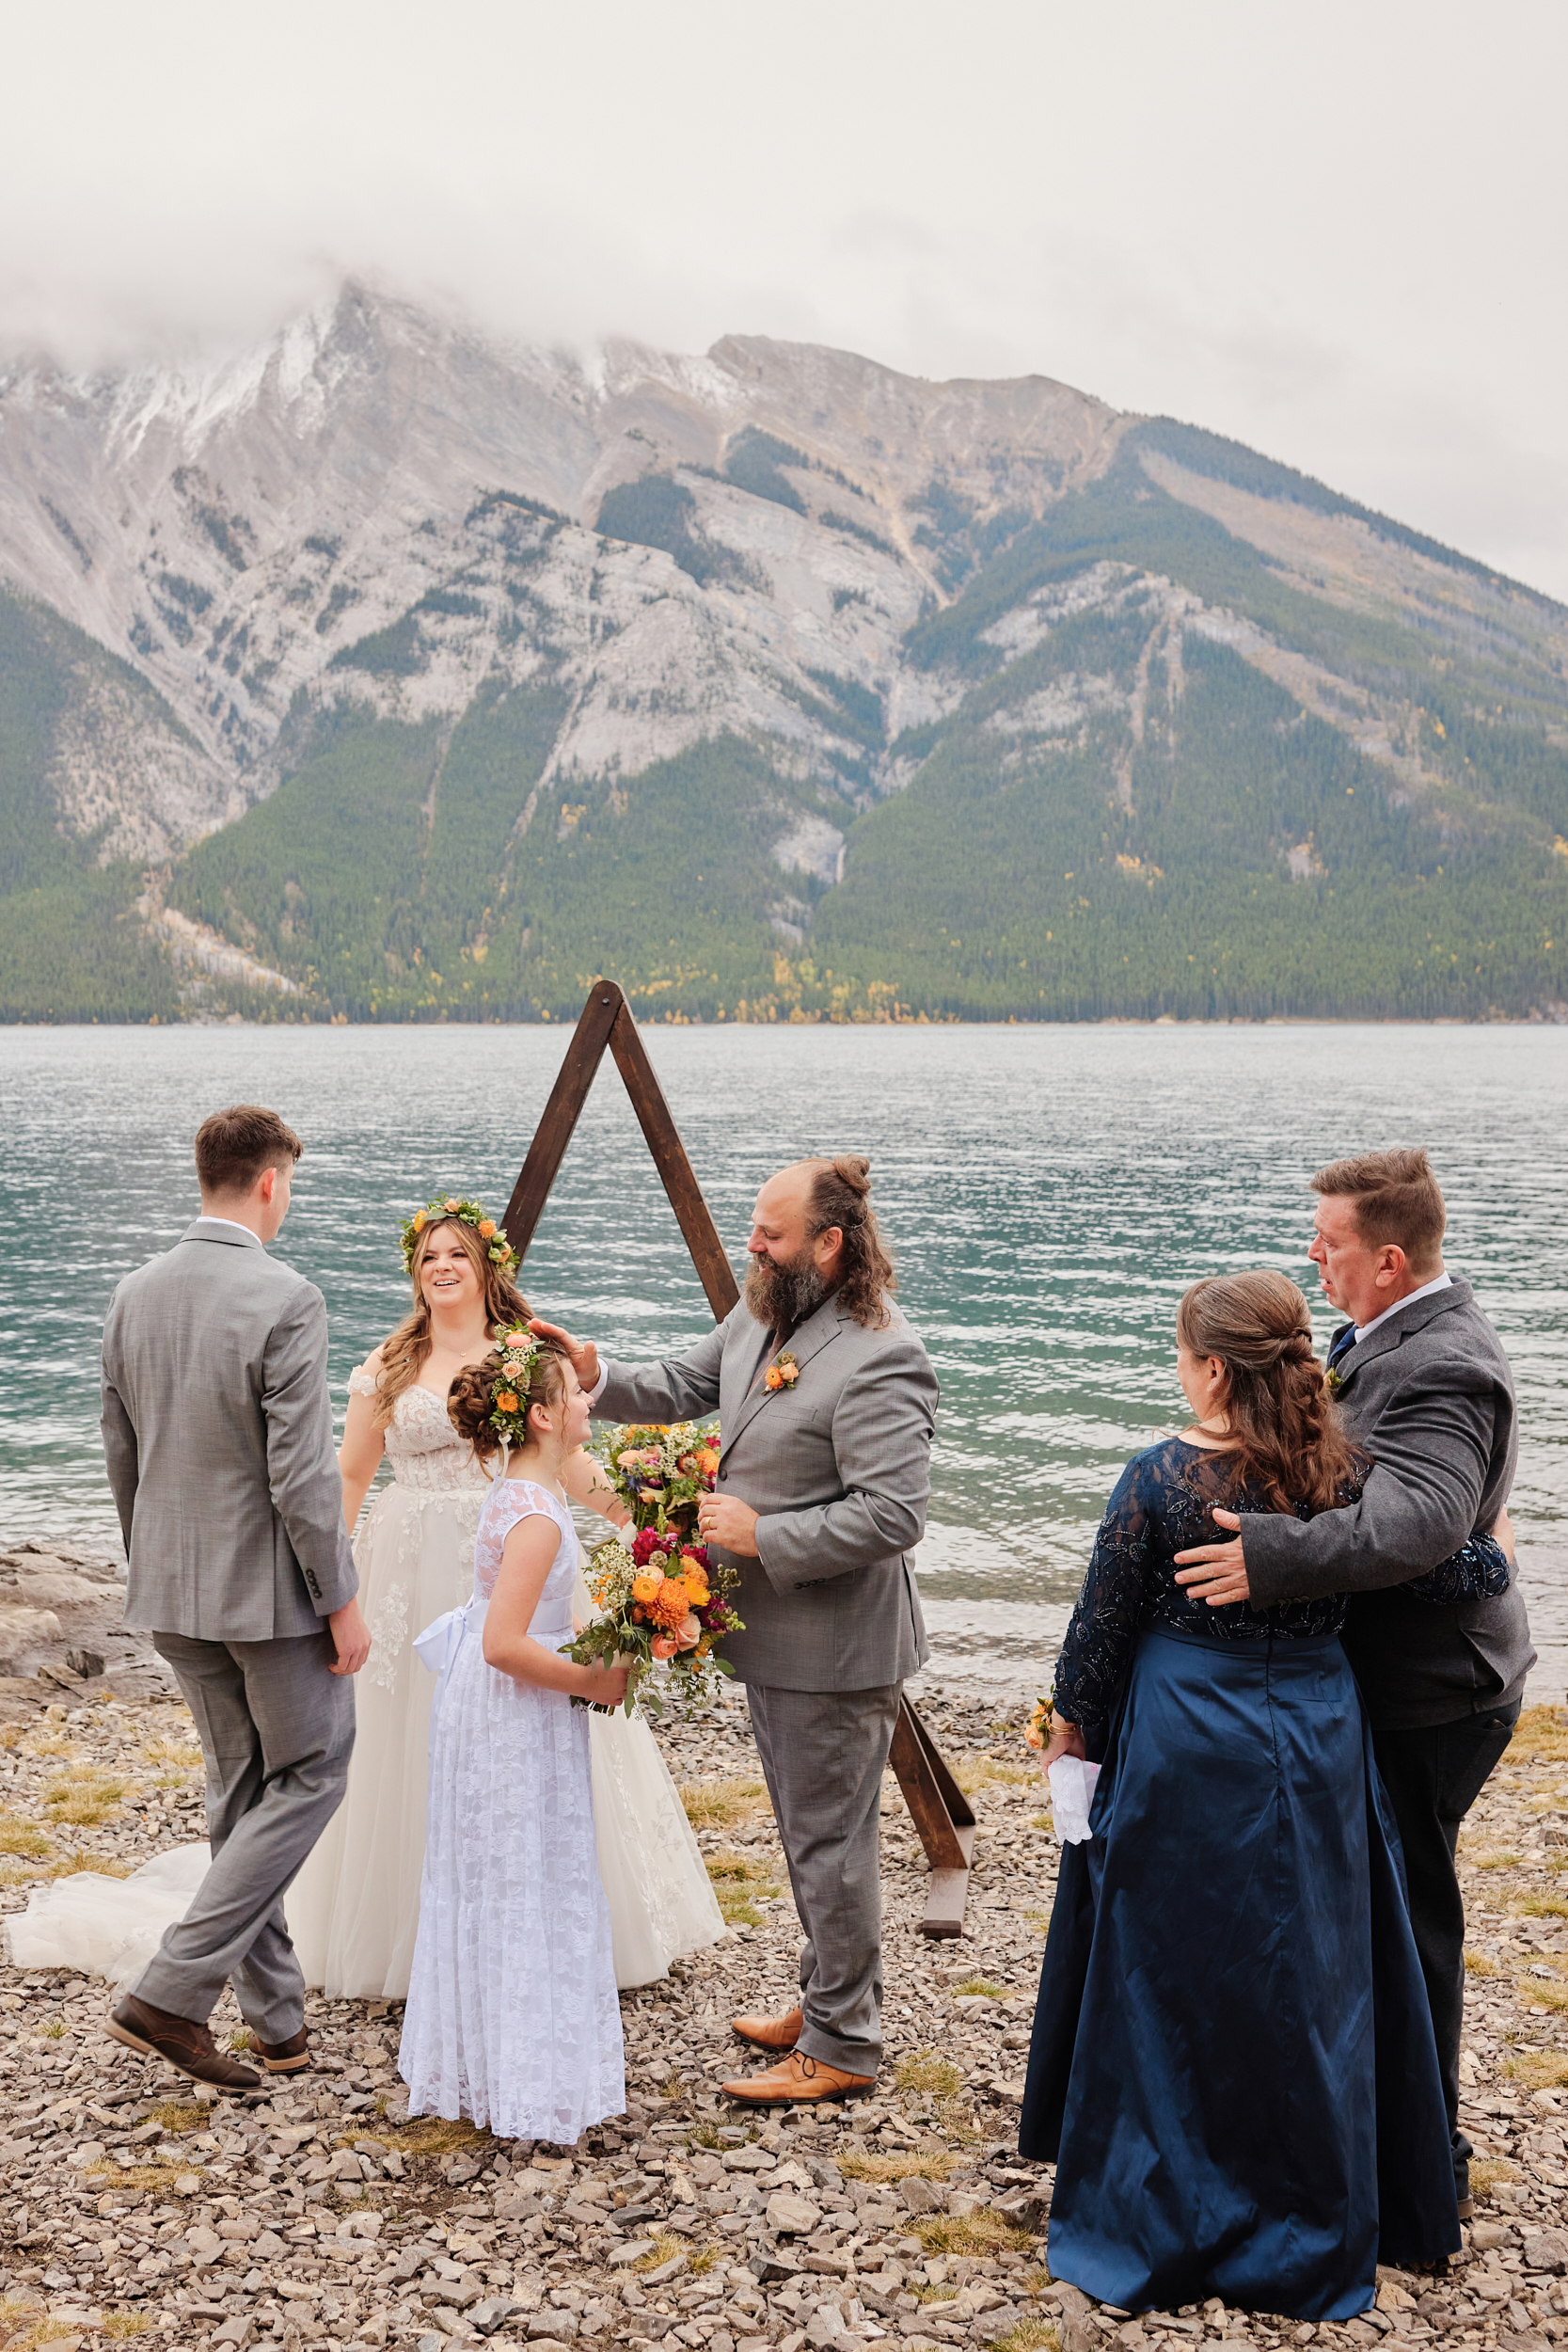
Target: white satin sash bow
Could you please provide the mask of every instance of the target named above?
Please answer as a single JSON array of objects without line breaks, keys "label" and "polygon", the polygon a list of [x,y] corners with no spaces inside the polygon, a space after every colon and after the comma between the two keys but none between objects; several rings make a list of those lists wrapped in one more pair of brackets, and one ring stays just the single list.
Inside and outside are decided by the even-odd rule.
[{"label": "white satin sash bow", "polygon": [[415,1637],[412,1647],[423,1665],[438,1677],[445,1673],[455,1658],[467,1629],[473,1604],[472,1599],[461,1608],[446,1612]]}]

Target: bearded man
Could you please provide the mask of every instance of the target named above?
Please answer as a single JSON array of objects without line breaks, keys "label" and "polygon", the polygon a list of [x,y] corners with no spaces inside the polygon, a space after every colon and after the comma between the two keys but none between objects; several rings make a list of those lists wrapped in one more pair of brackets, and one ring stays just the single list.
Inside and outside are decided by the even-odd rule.
[{"label": "bearded man", "polygon": [[740,1571],[734,1600],[747,1629],[724,1644],[746,1692],[804,1936],[798,2004],[777,2018],[737,2017],[735,2031],[777,2058],[765,2072],[723,2085],[728,2096],[757,2106],[859,2095],[872,2089],[880,2054],[879,1794],[904,1680],[928,1654],[910,1554],[924,1532],[938,1386],[926,1350],[892,1300],[895,1274],[869,1201],[869,1161],[845,1155],[801,1162],[771,1177],[757,1196],[744,1298],[696,1349],[648,1367],[600,1364],[595,1348],[539,1321],[532,1326],[565,1347],[599,1417],[666,1424],[721,1412],[722,1439],[715,1493],[701,1504],[701,1534],[715,1554]]}]

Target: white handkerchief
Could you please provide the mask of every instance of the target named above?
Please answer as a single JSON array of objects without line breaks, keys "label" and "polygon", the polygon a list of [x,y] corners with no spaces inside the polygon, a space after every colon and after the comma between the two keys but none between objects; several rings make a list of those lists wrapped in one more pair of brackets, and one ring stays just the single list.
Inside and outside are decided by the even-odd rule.
[{"label": "white handkerchief", "polygon": [[1049,1773],[1054,1833],[1059,1841],[1065,1843],[1087,1842],[1091,1836],[1088,1816],[1101,1766],[1069,1756],[1061,1756],[1051,1765]]}]

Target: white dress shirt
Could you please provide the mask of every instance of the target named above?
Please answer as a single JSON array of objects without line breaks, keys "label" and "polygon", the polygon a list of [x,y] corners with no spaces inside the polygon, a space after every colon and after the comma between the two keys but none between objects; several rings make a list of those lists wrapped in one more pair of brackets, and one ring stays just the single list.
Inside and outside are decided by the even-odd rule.
[{"label": "white dress shirt", "polygon": [[1364,1326],[1357,1326],[1354,1345],[1358,1345],[1393,1316],[1414,1303],[1452,1286],[1452,1276],[1446,1270],[1433,1279],[1412,1292]]}]

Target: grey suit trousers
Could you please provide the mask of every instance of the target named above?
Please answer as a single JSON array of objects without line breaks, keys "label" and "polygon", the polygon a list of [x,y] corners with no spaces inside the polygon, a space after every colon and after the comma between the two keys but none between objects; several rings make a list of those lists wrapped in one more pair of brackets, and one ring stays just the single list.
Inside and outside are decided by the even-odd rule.
[{"label": "grey suit trousers", "polygon": [[805,2055],[853,2074],[875,2076],[881,2053],[879,1813],[881,1783],[898,1711],[902,1685],[822,1693],[748,1683],[747,1695],[755,1740],[784,1845],[795,1903],[805,1935],[800,1968],[803,2026],[797,2044]]},{"label": "grey suit trousers", "polygon": [[336,1647],[325,1628],[320,1633],[272,1640],[221,1643],[161,1630],[153,1645],[173,1669],[200,1737],[207,1774],[206,1802],[212,1864],[183,1919],[171,1926],[134,1989],[137,1996],[173,2014],[205,2022],[230,1978],[242,2014],[260,2039],[276,2044],[296,2034],[304,2025],[304,1979],[286,1927],[282,1897],[342,1799],[355,1733],[353,1680],[329,1672]]}]

